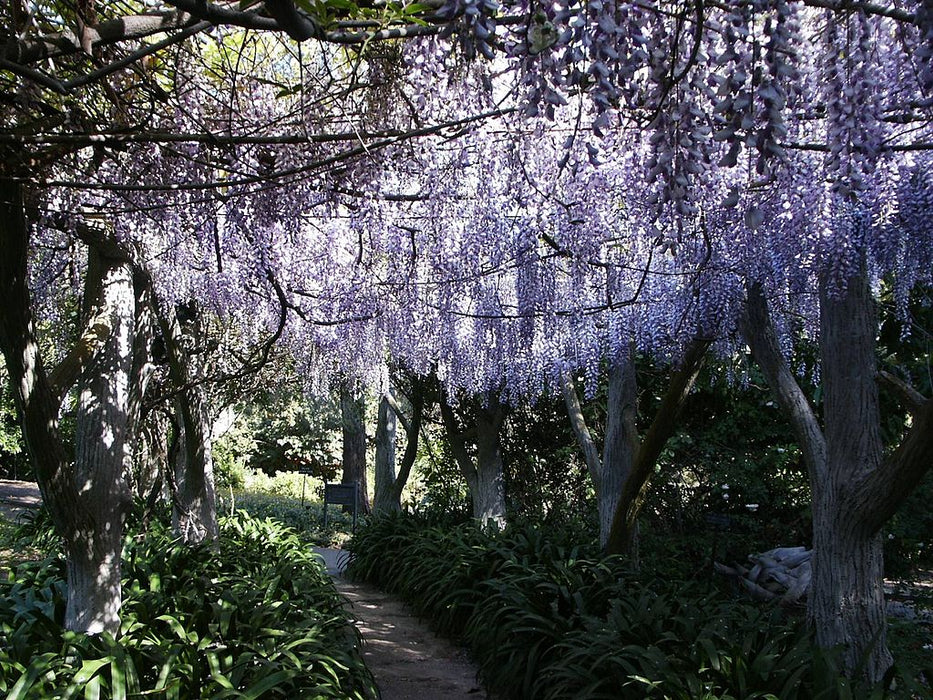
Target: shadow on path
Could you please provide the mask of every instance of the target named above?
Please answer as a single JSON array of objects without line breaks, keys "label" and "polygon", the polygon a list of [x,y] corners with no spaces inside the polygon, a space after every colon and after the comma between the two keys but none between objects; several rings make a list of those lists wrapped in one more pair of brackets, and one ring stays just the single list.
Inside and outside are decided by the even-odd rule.
[{"label": "shadow on path", "polygon": [[21,515],[28,511],[38,507],[41,502],[41,496],[38,485],[34,482],[0,479],[0,515],[14,522],[18,520]]},{"label": "shadow on path", "polygon": [[351,612],[364,641],[363,650],[364,659],[376,678],[383,700],[481,700],[488,697],[477,679],[476,671],[465,650],[436,635],[398,599],[370,586],[347,581],[341,576],[348,555],[340,550],[314,548],[324,558],[325,566],[334,579],[337,589],[351,604]]}]

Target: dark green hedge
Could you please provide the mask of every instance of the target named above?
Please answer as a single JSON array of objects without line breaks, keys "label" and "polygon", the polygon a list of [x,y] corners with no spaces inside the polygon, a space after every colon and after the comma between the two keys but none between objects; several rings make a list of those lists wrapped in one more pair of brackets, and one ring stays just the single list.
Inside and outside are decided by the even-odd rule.
[{"label": "dark green hedge", "polygon": [[359,635],[349,623],[343,602],[308,545],[287,528],[269,521],[260,521],[241,514],[223,520],[219,550],[179,545],[165,529],[127,538],[124,554],[124,595],[121,630],[117,636],[76,634],[62,630],[65,589],[63,559],[21,566],[0,584],[0,693],[9,698],[212,698],[329,698],[341,700],[375,698],[378,692],[359,654]]},{"label": "dark green hedge", "polygon": [[348,575],[403,596],[419,614],[431,620],[440,633],[461,639],[468,647],[488,688],[496,697],[546,700],[591,698],[622,699],[669,698],[679,700],[771,698],[781,700],[821,698],[869,697],[868,691],[854,689],[837,673],[834,655],[817,652],[801,619],[698,584],[638,577],[619,558],[600,558],[596,552],[573,547],[574,533],[551,524],[546,530],[530,524],[511,526],[503,533],[485,534],[472,525],[436,526],[407,515],[375,519],[352,539]]}]

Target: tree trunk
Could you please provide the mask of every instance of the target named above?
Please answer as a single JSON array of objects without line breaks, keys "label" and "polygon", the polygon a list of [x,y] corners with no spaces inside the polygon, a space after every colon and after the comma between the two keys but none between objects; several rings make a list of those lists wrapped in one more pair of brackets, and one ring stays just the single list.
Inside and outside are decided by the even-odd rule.
[{"label": "tree trunk", "polygon": [[59,420],[60,397],[51,384],[40,354],[33,309],[27,282],[28,231],[25,220],[22,185],[14,180],[0,177],[0,264],[0,340],[15,402],[19,412],[26,446],[35,469],[38,484],[58,532],[68,543],[71,534],[90,526],[87,517],[80,511],[73,471],[61,438]]},{"label": "tree trunk", "polygon": [[164,431],[150,429],[149,423],[157,419],[155,412],[144,408],[145,398],[156,369],[152,358],[151,345],[158,332],[158,324],[150,302],[150,291],[146,276],[136,273],[134,277],[135,311],[133,362],[130,383],[130,399],[127,434],[131,436],[130,463],[126,466],[127,480],[133,495],[147,503],[153,491],[158,491],[161,483],[161,466],[157,459],[159,453],[153,450],[156,436],[164,437]]},{"label": "tree trunk", "polygon": [[[665,445],[676,430],[679,415],[700,371],[710,344],[710,339],[696,338],[691,342],[674,373],[656,414],[643,439],[636,447],[629,476],[624,480],[621,494],[614,514],[606,548],[607,553],[614,554],[631,553],[637,531],[637,520],[647,495],[649,479]],[[632,433],[630,439],[634,440],[634,415],[620,422]]]},{"label": "tree trunk", "polygon": [[[172,497],[174,533],[187,544],[194,545],[207,541],[216,541],[219,535],[213,468],[210,419],[208,402],[202,386],[198,383],[199,373],[184,346],[182,329],[176,311],[157,307],[157,313],[165,345],[171,380],[179,392],[176,401],[178,420],[178,450],[174,466],[174,481]],[[200,335],[200,325],[195,316],[193,333]]]},{"label": "tree trunk", "polygon": [[[50,377],[42,364],[27,280],[28,239],[21,183],[0,177],[0,299],[0,341],[22,423],[24,435],[43,498],[64,541],[67,561],[66,627],[81,632],[116,631],[119,622],[120,594],[119,581],[123,510],[127,497],[123,475],[126,456],[127,379],[132,343],[132,290],[126,258],[98,256],[93,251],[89,282],[99,273],[97,283],[89,286],[88,302],[97,301],[99,307],[75,347]],[[61,397],[79,376],[81,380],[80,414],[78,418],[76,467],[67,457],[59,430],[58,416]],[[102,238],[101,242],[113,252],[120,245]],[[96,367],[106,378],[93,376]]]},{"label": "tree trunk", "polygon": [[147,511],[151,511],[157,502],[166,494],[166,469],[171,468],[169,450],[170,421],[166,416],[166,411],[161,408],[148,411],[140,422],[134,453],[134,482],[135,496],[146,503]]},{"label": "tree trunk", "polygon": [[340,401],[342,421],[342,452],[343,468],[342,483],[346,484],[359,483],[360,512],[367,514],[371,512],[368,491],[366,468],[366,456],[365,405],[363,396],[346,385],[342,385],[340,392]]},{"label": "tree trunk", "polygon": [[219,536],[219,527],[217,517],[210,428],[210,419],[199,387],[191,387],[178,397],[178,435],[177,458],[174,467],[173,528],[176,535],[189,545],[196,545],[208,541],[216,541]]},{"label": "tree trunk", "polygon": [[93,248],[89,250],[87,302],[99,301],[102,307],[110,310],[110,337],[82,375],[79,385],[75,440],[75,481],[82,486],[80,498],[94,526],[80,535],[84,545],[74,548],[68,559],[68,589],[65,624],[66,628],[94,633],[105,631],[114,633],[118,630],[121,599],[121,559],[123,519],[131,498],[126,474],[131,457],[127,430],[131,423],[129,418],[135,300],[130,267],[127,262],[103,259]]},{"label": "tree trunk", "polygon": [[821,288],[821,355],[824,386],[824,435],[813,411],[785,363],[775,336],[762,288],[751,285],[742,330],[780,405],[792,423],[810,472],[814,539],[813,570],[808,612],[821,648],[843,647],[845,668],[850,675],[860,674],[873,683],[881,681],[893,662],[887,645],[880,529],[933,465],[933,400],[915,397],[911,405],[913,424],[899,447],[883,459],[876,380],[875,337],[878,326],[865,272],[850,280],[845,292],[833,295]]},{"label": "tree trunk", "polygon": [[[476,406],[473,412],[473,425],[467,430],[461,430],[453,410],[447,402],[446,397],[442,397],[440,403],[442,418],[453,455],[467,483],[472,502],[474,518],[484,526],[494,525],[503,530],[507,523],[505,495],[504,472],[500,433],[507,409],[490,391],[487,395],[488,406]],[[474,436],[476,460],[470,456],[466,441],[468,432]]]},{"label": "tree trunk", "polygon": [[815,628],[818,645],[826,649],[843,645],[846,670],[851,673],[859,671],[877,683],[894,661],[886,645],[886,625],[883,589],[883,551],[880,531],[863,528],[863,513],[850,510],[848,493],[860,478],[879,469],[883,457],[875,355],[876,317],[866,275],[851,279],[845,292],[835,295],[821,289],[821,345],[826,453],[825,478],[813,480],[813,576],[808,611]]},{"label": "tree trunk", "polygon": [[637,390],[633,348],[630,347],[610,364],[607,403],[606,433],[603,449],[602,466],[597,487],[597,503],[601,546],[605,547],[608,543],[614,517],[626,484],[631,477],[634,457],[638,447],[638,438],[635,423],[637,407]]},{"label": "tree trunk", "polygon": [[501,446],[500,432],[504,415],[504,407],[498,405],[479,409],[476,419],[476,462],[474,482],[471,486],[474,518],[486,526],[494,525],[500,530],[506,527],[506,511],[503,456]]},{"label": "tree trunk", "polygon": [[375,440],[375,474],[373,512],[397,512],[401,510],[400,493],[396,494],[394,487],[396,482],[395,456],[396,426],[396,415],[387,397],[383,396],[380,400]]},{"label": "tree trunk", "polygon": [[[383,397],[386,404],[386,411],[402,423],[406,438],[406,446],[396,475],[394,468],[394,453],[391,472],[384,467],[380,468],[380,459],[388,461],[387,457],[380,457],[380,434],[377,426],[376,451],[376,478],[374,504],[374,510],[378,512],[401,510],[401,496],[409,477],[417,455],[419,436],[423,420],[424,408],[424,387],[422,379],[411,377],[411,418],[407,420],[391,391]],[[382,406],[380,406],[380,425],[382,421]],[[381,469],[383,476],[379,477]]]},{"label": "tree trunk", "polygon": [[571,424],[584,455],[585,462],[596,492],[600,546],[605,547],[608,541],[614,516],[625,484],[631,472],[634,455],[638,445],[638,439],[635,422],[637,407],[637,391],[633,351],[630,347],[610,364],[607,404],[606,433],[601,456],[584,419],[582,409],[572,377],[566,372],[562,377],[562,391]]}]

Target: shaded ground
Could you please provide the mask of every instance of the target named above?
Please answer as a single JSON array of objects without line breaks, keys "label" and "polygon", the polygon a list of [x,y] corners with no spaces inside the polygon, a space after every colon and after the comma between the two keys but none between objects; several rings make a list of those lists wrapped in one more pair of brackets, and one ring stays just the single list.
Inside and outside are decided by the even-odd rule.
[{"label": "shaded ground", "polygon": [[325,568],[333,577],[337,588],[351,604],[351,611],[364,641],[363,654],[379,685],[383,700],[478,700],[488,697],[476,679],[476,670],[463,649],[436,635],[402,603],[392,596],[372,587],[347,581],[341,575],[348,556],[343,550],[317,548],[313,550],[324,559]]},{"label": "shaded ground", "polygon": [[41,502],[41,495],[36,482],[17,481],[0,479],[0,515],[14,522],[25,512],[38,506]]},{"label": "shaded ground", "polygon": [[488,697],[476,679],[476,671],[463,650],[436,636],[398,600],[373,588],[336,579],[337,588],[351,602],[356,624],[364,639],[363,654],[365,660],[377,680],[383,700],[475,700]]}]

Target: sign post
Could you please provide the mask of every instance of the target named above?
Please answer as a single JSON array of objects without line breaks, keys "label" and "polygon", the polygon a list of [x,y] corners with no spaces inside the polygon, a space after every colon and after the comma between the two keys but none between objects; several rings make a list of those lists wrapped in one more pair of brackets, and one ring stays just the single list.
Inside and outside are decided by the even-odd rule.
[{"label": "sign post", "polygon": [[352,506],[353,518],[353,533],[357,525],[359,501],[359,483],[355,482],[347,484],[330,484],[325,482],[324,489],[324,527],[326,528],[328,520],[328,512],[327,508],[328,504],[348,506]]},{"label": "sign post", "polygon": [[313,474],[313,469],[309,466],[302,466],[298,468],[298,473],[303,475],[302,485],[301,506],[304,507],[305,503],[305,495],[307,476]]}]

